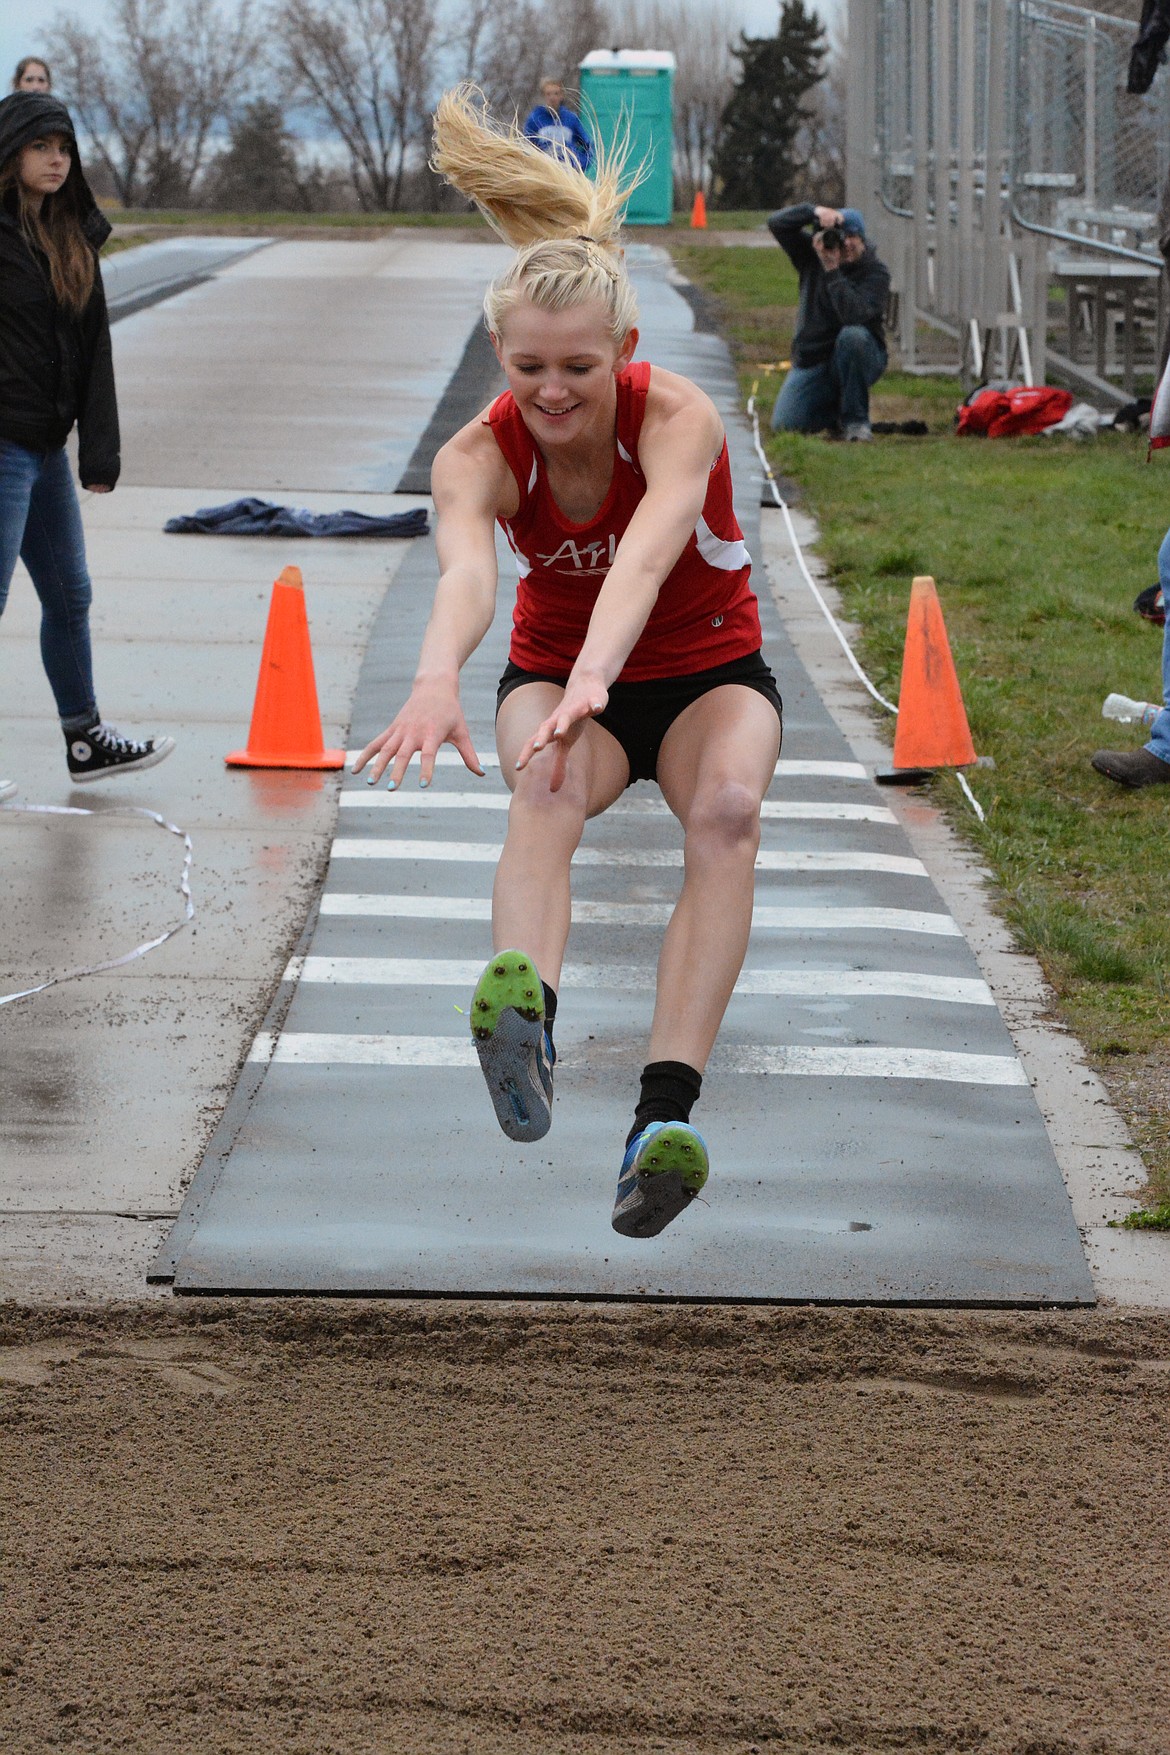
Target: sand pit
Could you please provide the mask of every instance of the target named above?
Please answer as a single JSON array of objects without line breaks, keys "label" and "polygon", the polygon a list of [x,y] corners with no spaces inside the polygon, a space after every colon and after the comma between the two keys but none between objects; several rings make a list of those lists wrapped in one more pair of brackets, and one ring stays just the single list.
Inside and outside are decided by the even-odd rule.
[{"label": "sand pit", "polygon": [[1164,1534],[1170,1467],[1170,1317],[317,1302],[37,1311],[0,1308],[0,1602],[0,1748],[13,1755],[56,1749],[539,1755],[748,1755],[752,1750],[1100,1755],[1170,1749],[1170,1571]]}]

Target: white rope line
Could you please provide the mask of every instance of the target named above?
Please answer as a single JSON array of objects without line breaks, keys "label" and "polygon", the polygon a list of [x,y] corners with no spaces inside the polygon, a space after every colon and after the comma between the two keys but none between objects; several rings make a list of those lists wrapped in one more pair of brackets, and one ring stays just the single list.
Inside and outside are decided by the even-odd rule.
[{"label": "white rope line", "polygon": [[754,446],[777,506],[783,513],[791,543],[803,576],[834,633],[856,675],[873,698],[885,709],[896,716],[898,708],[880,693],[863,670],[808,567],[792,521],[789,507],[780,492],[778,484],[761,442],[754,388],[748,400],[747,409],[752,421]]},{"label": "white rope line", "polygon": [[[746,404],[751,419],[754,447],[776,504],[783,514],[790,541],[802,575],[838,641],[854,672],[873,699],[889,712],[897,717],[898,707],[882,695],[866,674],[809,569],[793,523],[789,507],[782,494],[761,442],[755,385]],[[972,792],[962,772],[956,769],[956,776],[979,821],[985,821],[985,813]]]},{"label": "white rope line", "polygon": [[179,887],[185,906],[183,918],[154,938],[117,957],[96,965],[77,968],[52,977],[27,989],[0,996],[0,1007],[35,995],[63,982],[120,968],[164,944],[194,919],[195,912],[190,883],[193,848],[189,834],[154,811],[140,807],[122,806],[94,809],[33,804],[4,803],[0,810],[7,813],[83,817],[100,817],[129,814],[149,819],[183,841],[184,855]]},{"label": "white rope line", "polygon": [[970,788],[965,775],[961,770],[956,769],[955,774],[961,789],[971,805],[979,821],[982,822],[986,821],[984,810]]}]

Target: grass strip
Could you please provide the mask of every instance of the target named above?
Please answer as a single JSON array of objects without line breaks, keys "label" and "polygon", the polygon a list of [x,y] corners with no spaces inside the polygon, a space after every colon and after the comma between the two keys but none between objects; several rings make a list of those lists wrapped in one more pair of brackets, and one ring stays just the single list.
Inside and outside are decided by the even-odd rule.
[{"label": "grass strip", "polygon": [[[455,212],[311,210],[227,211],[208,208],[126,209],[112,202],[104,204],[104,212],[112,224],[188,228],[199,231],[234,229],[245,227],[381,230],[405,226],[443,229],[487,226],[479,212],[469,206]],[[711,231],[756,232],[762,228],[766,215],[749,210],[712,214],[709,222]],[[666,230],[673,233],[692,231],[689,212],[680,211],[673,214],[668,226],[631,226],[632,236],[651,240]],[[706,242],[703,229],[693,231],[694,242]]]},{"label": "grass strip", "polygon": [[[892,373],[881,380],[873,399],[874,420],[922,419],[931,430],[926,438],[890,437],[847,447],[800,435],[769,436],[767,446],[774,468],[798,484],[821,527],[819,550],[844,598],[846,616],[862,628],[858,653],[881,692],[897,697],[911,577],[930,573],[938,586],[976,748],[997,766],[968,775],[988,820],[978,825],[949,774],[930,782],[931,794],[994,875],[994,901],[1020,946],[1037,957],[1054,992],[1057,1016],[1080,1038],[1130,1128],[1150,1176],[1145,1224],[1170,1228],[1170,918],[1151,898],[1164,875],[1170,790],[1126,791],[1099,777],[1088,764],[1096,747],[1140,747],[1142,732],[1102,720],[1101,703],[1110,690],[1147,700],[1160,698],[1160,633],[1131,610],[1136,593],[1156,580],[1156,556],[1170,508],[1166,460],[1147,465],[1145,437],[1104,433],[1091,440],[955,438],[952,415],[961,395],[958,381]],[[757,380],[764,423],[790,348],[795,317],[796,279],[780,251],[696,245],[670,240],[682,272],[715,299],[746,390]]]}]

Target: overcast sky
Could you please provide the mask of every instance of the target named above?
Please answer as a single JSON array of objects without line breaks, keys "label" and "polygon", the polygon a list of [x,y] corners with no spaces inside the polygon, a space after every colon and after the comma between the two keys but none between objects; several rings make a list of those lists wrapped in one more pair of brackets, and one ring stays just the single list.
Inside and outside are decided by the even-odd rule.
[{"label": "overcast sky", "polygon": [[[23,9],[12,0],[0,0],[0,77],[3,89],[7,90],[15,64],[23,55],[37,51],[39,33],[37,29],[23,27],[18,14]],[[770,35],[775,31],[779,16],[779,0],[732,0],[732,5],[748,35]],[[64,0],[60,7],[38,7],[38,18],[48,20],[58,11],[84,17],[88,23],[99,28],[108,10],[108,0]],[[813,6],[827,24],[833,24],[843,16],[846,0],[813,0]],[[681,7],[686,10],[687,0],[678,0]]]}]

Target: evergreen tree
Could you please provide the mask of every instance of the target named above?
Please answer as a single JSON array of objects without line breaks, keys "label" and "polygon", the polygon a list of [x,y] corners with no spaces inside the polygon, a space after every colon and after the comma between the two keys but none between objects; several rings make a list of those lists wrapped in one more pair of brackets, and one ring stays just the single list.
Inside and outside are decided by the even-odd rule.
[{"label": "evergreen tree", "polygon": [[724,209],[776,208],[788,204],[803,166],[797,151],[797,137],[812,112],[800,100],[823,76],[827,45],[821,20],[802,0],[783,0],[777,34],[769,38],[751,38],[741,32],[739,45],[730,51],[741,67],[738,83],[723,112],[721,141],[714,159],[715,205]]},{"label": "evergreen tree", "polygon": [[281,107],[268,99],[259,99],[247,105],[231,124],[230,144],[211,169],[210,205],[219,209],[243,211],[284,211],[307,206],[299,184],[295,150],[285,127]]}]

